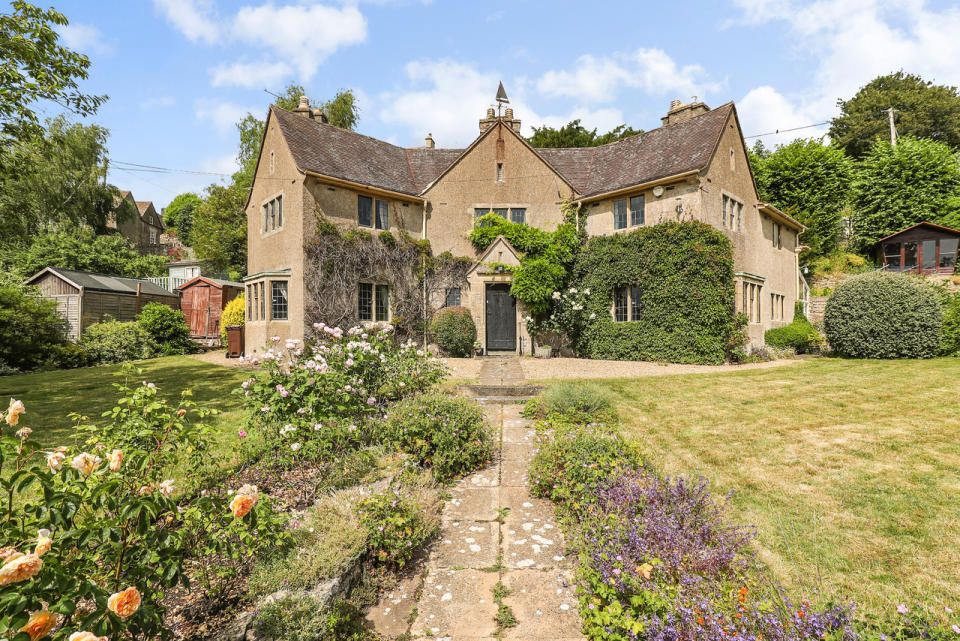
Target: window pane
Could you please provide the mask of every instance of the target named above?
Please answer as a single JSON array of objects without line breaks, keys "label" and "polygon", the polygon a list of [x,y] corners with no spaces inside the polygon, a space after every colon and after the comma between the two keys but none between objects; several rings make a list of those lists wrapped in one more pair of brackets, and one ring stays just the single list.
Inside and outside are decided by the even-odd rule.
[{"label": "window pane", "polygon": [[376,229],[389,230],[389,203],[385,201],[376,200]]},{"label": "window pane", "polygon": [[940,239],[940,268],[950,268],[955,266],[959,239],[955,238],[951,239]]},{"label": "window pane", "polygon": [[908,242],[903,244],[904,250],[904,256],[903,265],[904,269],[914,269],[917,265],[917,260],[918,248],[916,242]]},{"label": "window pane", "polygon": [[614,291],[614,320],[617,322],[623,322],[627,321],[627,292],[626,288],[616,288]]},{"label": "window pane", "polygon": [[479,218],[485,215],[490,212],[490,208],[475,208],[475,219]]},{"label": "window pane", "polygon": [[287,281],[271,281],[271,312],[273,320],[286,320],[288,316],[287,289]]},{"label": "window pane", "polygon": [[525,223],[525,208],[513,208],[510,210],[511,214],[511,218],[512,222],[517,223]]},{"label": "window pane", "polygon": [[253,307],[252,286],[248,285],[245,289],[245,293],[247,301],[247,310],[246,312],[247,320],[253,320]]},{"label": "window pane", "polygon": [[278,196],[276,200],[277,204],[277,221],[278,227],[282,227],[283,223],[282,196]]},{"label": "window pane", "polygon": [[460,288],[452,288],[448,289],[447,288],[444,305],[446,307],[455,307],[461,305],[461,292]]},{"label": "window pane", "polygon": [[270,230],[276,229],[276,201],[272,200],[269,204],[270,210]]},{"label": "window pane", "polygon": [[495,208],[491,211],[497,215],[505,219],[507,219],[508,215],[508,209],[506,208]]},{"label": "window pane", "polygon": [[613,202],[614,229],[618,230],[626,228],[627,224],[627,200],[618,200]]},{"label": "window pane", "polygon": [[737,231],[742,231],[742,217],[743,203],[735,203],[736,208],[737,212]]},{"label": "window pane", "polygon": [[937,265],[936,258],[936,240],[926,240],[922,242],[922,265],[923,269],[935,269]]},{"label": "window pane", "polygon": [[358,225],[368,227],[373,227],[373,216],[372,212],[373,202],[371,198],[364,196],[358,196]]},{"label": "window pane", "polygon": [[729,199],[726,195],[722,195],[722,226],[727,228],[727,216]]},{"label": "window pane", "polygon": [[368,283],[360,283],[358,289],[358,318],[362,321],[368,321],[373,320],[373,285]]},{"label": "window pane", "polygon": [[269,204],[265,204],[263,207],[263,232],[269,231]]},{"label": "window pane", "polygon": [[265,283],[261,282],[259,285],[260,312],[260,319],[265,321],[266,317],[266,304],[265,287]]},{"label": "window pane", "polygon": [[630,197],[631,226],[643,225],[645,218],[645,208],[644,195]]},{"label": "window pane", "polygon": [[376,285],[376,298],[375,303],[376,321],[387,321],[389,316],[389,290],[387,285]]},{"label": "window pane", "polygon": [[641,303],[642,303],[641,291],[639,287],[634,286],[630,288],[630,320],[635,321],[640,320],[642,313]]}]

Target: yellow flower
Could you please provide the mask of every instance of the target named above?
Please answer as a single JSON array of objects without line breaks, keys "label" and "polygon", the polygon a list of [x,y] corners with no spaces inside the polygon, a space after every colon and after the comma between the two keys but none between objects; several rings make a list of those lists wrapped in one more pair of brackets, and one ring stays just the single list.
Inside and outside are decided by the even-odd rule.
[{"label": "yellow flower", "polygon": [[114,449],[109,456],[109,469],[113,472],[117,472],[121,467],[124,455],[122,451],[118,449]]},{"label": "yellow flower", "polygon": [[100,457],[84,452],[83,452],[72,459],[71,463],[73,468],[81,472],[84,477],[87,477],[94,472],[102,461]]},{"label": "yellow flower", "polygon": [[81,632],[76,632],[70,635],[67,641],[108,641],[108,637],[99,637],[90,632],[86,631],[79,631]]},{"label": "yellow flower", "polygon": [[42,529],[38,531],[37,546],[36,544],[35,553],[38,557],[43,555],[51,549],[52,545],[52,539],[50,535],[50,531],[47,529]]},{"label": "yellow flower", "polygon": [[230,504],[230,508],[236,518],[242,518],[249,513],[258,500],[259,496],[257,487],[252,485],[243,485],[237,492]]},{"label": "yellow flower", "polygon": [[26,554],[28,555],[15,556],[5,562],[0,569],[0,587],[30,579],[38,573],[42,566],[42,560],[35,554]]},{"label": "yellow flower", "polygon": [[139,608],[141,603],[140,594],[136,587],[130,587],[125,590],[111,595],[108,600],[108,608],[120,617],[125,618],[132,616]]},{"label": "yellow flower", "polygon": [[31,641],[36,641],[47,636],[55,628],[59,621],[59,615],[48,611],[39,611],[31,615],[27,623],[22,627],[20,631],[27,632],[30,636]]},{"label": "yellow flower", "polygon": [[11,398],[5,419],[8,425],[15,426],[19,423],[19,419],[20,415],[25,413],[25,407],[22,401]]},{"label": "yellow flower", "polygon": [[65,455],[63,453],[54,451],[47,454],[46,461],[48,467],[52,472],[56,472],[60,470],[65,459]]}]

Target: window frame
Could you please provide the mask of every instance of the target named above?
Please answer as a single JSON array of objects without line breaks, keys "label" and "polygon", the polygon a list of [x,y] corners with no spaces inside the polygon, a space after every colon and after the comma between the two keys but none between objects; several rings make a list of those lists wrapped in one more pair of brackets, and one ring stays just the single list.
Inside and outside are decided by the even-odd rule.
[{"label": "window frame", "polygon": [[[462,306],[462,289],[459,287],[452,287],[445,290],[443,308],[452,307],[457,307]],[[452,305],[451,300],[454,295],[456,302]]]},{"label": "window frame", "polygon": [[[357,226],[373,229],[375,220],[374,206],[375,199],[370,196],[366,196],[362,194],[357,194]],[[367,211],[368,221],[365,223],[361,217],[361,202],[369,202],[369,207]]]},{"label": "window frame", "polygon": [[278,192],[263,201],[261,205],[263,216],[263,226],[261,235],[268,235],[279,231],[283,229],[283,192]]},{"label": "window frame", "polygon": [[[630,197],[628,203],[630,218],[630,227],[645,225],[645,196],[643,193]],[[635,201],[639,201],[639,209],[634,207]]]},{"label": "window frame", "polygon": [[386,231],[389,231],[390,227],[390,201],[374,199],[373,211],[374,225],[374,229]]},{"label": "window frame", "polygon": [[[287,280],[270,280],[270,321],[289,321],[289,289]],[[278,314],[278,310],[282,305],[282,316]],[[279,300],[278,293],[282,296],[282,301]]]},{"label": "window frame", "polygon": [[615,287],[613,291],[613,301],[611,307],[611,315],[615,323],[634,322],[641,320],[643,317],[642,300],[642,293],[639,285],[626,285],[628,286]]},{"label": "window frame", "polygon": [[613,227],[614,231],[622,230],[627,228],[628,218],[628,199],[618,199],[613,201],[612,209],[613,223]]},{"label": "window frame", "polygon": [[[365,281],[360,281],[357,285],[357,303],[356,308],[358,321],[363,323],[372,322],[389,322],[391,317],[390,302],[390,288],[388,284]],[[369,290],[369,318],[360,312],[365,310],[361,306],[364,296],[364,290]],[[381,308],[385,313],[381,315]],[[385,299],[381,304],[381,298]]]},{"label": "window frame", "polygon": [[[509,209],[510,213],[510,221],[515,223],[522,224],[526,224],[526,207],[512,207]],[[519,212],[519,221],[517,218],[516,212]]]},{"label": "window frame", "polygon": [[503,182],[504,178],[503,177],[503,163],[496,163],[496,182]]}]

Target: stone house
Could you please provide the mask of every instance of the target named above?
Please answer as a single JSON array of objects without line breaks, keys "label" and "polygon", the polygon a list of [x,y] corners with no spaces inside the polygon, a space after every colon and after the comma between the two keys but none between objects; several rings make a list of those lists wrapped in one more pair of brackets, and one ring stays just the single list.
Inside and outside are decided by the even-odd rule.
[{"label": "stone house", "polygon": [[[750,317],[748,331],[752,345],[763,344],[763,331],[789,322],[804,283],[798,271],[801,224],[759,199],[733,102],[711,109],[700,101],[688,105],[674,100],[660,127],[598,148],[534,149],[520,134],[520,122],[509,108],[499,117],[491,107],[480,121],[480,135],[465,149],[438,149],[429,133],[422,147],[404,148],[331,125],[303,99],[293,112],[270,107],[252,190],[247,204],[248,253],[246,345],[263,346],[270,337],[303,338],[305,331],[304,247],[314,233],[317,212],[341,229],[400,230],[430,241],[434,256],[444,251],[477,259],[462,290],[449,292],[440,303],[468,306],[477,325],[479,340],[490,350],[530,353],[533,348],[516,303],[509,294],[510,271],[490,269],[490,263],[519,264],[517,252],[501,237],[479,257],[467,238],[477,216],[490,212],[549,231],[561,223],[561,204],[566,198],[577,202],[590,235],[615,234],[658,222],[700,220],[726,233],[734,245],[737,309]],[[390,282],[368,282],[356,284],[357,317],[364,321],[390,317]]]},{"label": "stone house", "polygon": [[[136,201],[130,191],[120,191],[121,199],[117,204],[114,215],[107,221],[107,227],[116,230],[122,235],[131,241],[140,252],[156,254],[165,252],[166,248],[163,237],[166,230],[161,215],[156,211],[152,201]],[[121,209],[126,209],[125,215],[121,213]]]}]

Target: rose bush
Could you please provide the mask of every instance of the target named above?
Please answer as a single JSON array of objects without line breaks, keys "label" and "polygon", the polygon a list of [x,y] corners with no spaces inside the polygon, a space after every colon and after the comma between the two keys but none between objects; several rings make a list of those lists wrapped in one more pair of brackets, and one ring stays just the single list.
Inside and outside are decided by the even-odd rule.
[{"label": "rose bush", "polygon": [[[80,426],[77,442],[86,445],[41,449],[30,439],[31,429],[21,425],[29,411],[22,402],[13,400],[3,415],[5,424],[0,437],[0,635],[16,641],[48,637],[54,640],[111,638],[164,639],[173,635],[163,624],[164,609],[160,602],[165,589],[189,583],[187,568],[206,549],[197,540],[215,540],[215,552],[224,557],[250,557],[263,546],[281,544],[285,535],[282,522],[270,514],[269,500],[255,501],[254,511],[237,518],[224,497],[212,492],[176,500],[176,481],[165,476],[175,459],[198,460],[206,452],[208,429],[201,421],[207,413],[195,408],[187,392],[175,406],[159,397],[155,386],[145,382],[139,385],[118,385],[123,395],[104,427]],[[272,523],[267,533],[257,522]],[[126,375],[138,372],[128,367]]]}]

